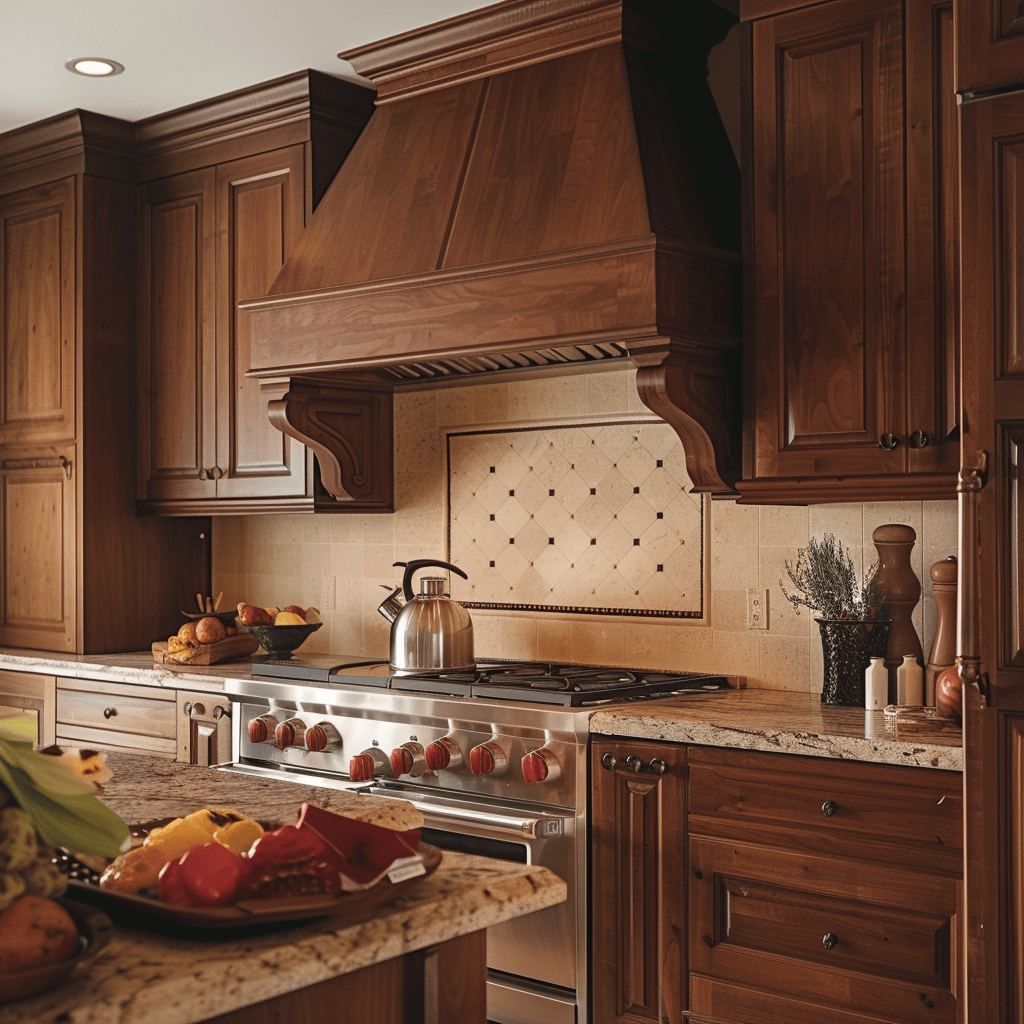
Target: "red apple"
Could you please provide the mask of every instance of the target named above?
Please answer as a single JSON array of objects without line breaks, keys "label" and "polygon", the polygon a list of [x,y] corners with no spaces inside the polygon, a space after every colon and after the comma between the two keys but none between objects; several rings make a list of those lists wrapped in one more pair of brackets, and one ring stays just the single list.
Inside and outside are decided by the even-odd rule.
[{"label": "red apple", "polygon": [[242,626],[258,625],[269,625],[273,624],[273,618],[268,611],[264,608],[240,602],[238,606],[238,620]]},{"label": "red apple", "polygon": [[285,607],[280,611],[293,613],[301,617],[305,622],[306,616],[306,612],[302,607],[293,604]]}]

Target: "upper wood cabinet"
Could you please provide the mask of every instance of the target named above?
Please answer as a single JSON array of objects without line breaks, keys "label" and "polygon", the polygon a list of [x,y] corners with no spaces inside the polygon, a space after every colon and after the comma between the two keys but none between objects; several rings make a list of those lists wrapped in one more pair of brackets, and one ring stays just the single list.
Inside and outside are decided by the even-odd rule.
[{"label": "upper wood cabinet", "polygon": [[744,164],[748,224],[747,431],[740,501],[771,503],[953,498],[958,460],[956,402],[956,126],[952,70],[952,5],[931,0],[834,0],[757,19],[748,26],[752,51],[748,144]]},{"label": "upper wood cabinet", "polygon": [[175,627],[189,594],[206,587],[208,523],[202,520],[142,521],[135,516],[135,384],[134,283],[136,207],[131,125],[79,111],[0,135],[0,384],[0,645],[66,652],[95,653],[143,649]]},{"label": "upper wood cabinet", "polygon": [[[272,425],[259,381],[245,377],[251,364],[247,315],[238,313],[237,302],[266,295],[315,205],[370,114],[372,95],[368,90],[309,72],[248,91],[248,106],[235,94],[144,123],[143,144],[158,155],[143,160],[144,174],[153,177],[139,188],[139,499],[144,510],[169,514],[310,511],[317,505],[312,457],[299,442]],[[291,119],[281,128],[282,95],[293,107]]]},{"label": "upper wood cabinet", "polygon": [[1024,84],[1024,9],[1019,0],[986,0],[982,2],[964,0],[957,4],[957,22],[958,50],[955,88],[965,93],[986,92]]}]

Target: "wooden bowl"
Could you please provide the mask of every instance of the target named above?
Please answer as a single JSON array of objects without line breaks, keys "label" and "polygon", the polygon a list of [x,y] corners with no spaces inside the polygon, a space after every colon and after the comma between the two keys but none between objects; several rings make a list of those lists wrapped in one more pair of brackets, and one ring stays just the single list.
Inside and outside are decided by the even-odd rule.
[{"label": "wooden bowl", "polygon": [[67,911],[74,920],[79,933],[79,950],[75,955],[62,961],[8,973],[0,973],[0,1003],[9,1002],[36,994],[55,985],[72,972],[77,966],[90,960],[107,944],[113,932],[113,924],[105,914],[95,908],[67,899],[60,898],[55,900]]}]

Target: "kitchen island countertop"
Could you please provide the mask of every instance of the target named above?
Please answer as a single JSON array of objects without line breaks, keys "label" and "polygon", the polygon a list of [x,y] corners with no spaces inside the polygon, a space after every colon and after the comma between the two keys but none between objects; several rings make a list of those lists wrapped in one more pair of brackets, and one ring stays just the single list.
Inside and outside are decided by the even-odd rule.
[{"label": "kitchen island countertop", "polygon": [[[413,883],[364,922],[346,925],[343,918],[325,919],[247,937],[212,941],[167,936],[154,931],[118,927],[108,945],[61,984],[44,994],[0,1006],[0,1024],[192,1024],[300,990],[564,901],[567,886],[546,868],[445,851],[440,865],[432,874]],[[271,780],[251,779],[137,755],[111,753],[107,761],[115,773],[102,799],[126,820],[139,822],[195,810],[212,798],[258,820],[293,823],[302,799],[344,812],[349,801],[369,807],[378,799]]]},{"label": "kitchen island countertop", "polygon": [[741,689],[706,693],[693,693],[659,700],[656,704],[634,703],[595,712],[590,723],[592,733],[613,736],[713,746],[963,771],[963,746],[895,739],[886,729],[884,713],[857,708],[823,705],[818,694],[758,689]]}]

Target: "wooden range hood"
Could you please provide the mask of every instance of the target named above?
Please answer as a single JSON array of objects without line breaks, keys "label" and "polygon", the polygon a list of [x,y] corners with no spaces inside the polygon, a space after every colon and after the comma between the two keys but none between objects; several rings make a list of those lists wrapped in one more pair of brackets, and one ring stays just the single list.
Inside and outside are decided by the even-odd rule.
[{"label": "wooden range hood", "polygon": [[506,372],[575,373],[631,359],[642,401],[680,434],[695,490],[729,494],[740,473],[739,424],[740,193],[738,168],[707,82],[707,54],[737,20],[734,11],[709,0],[688,0],[680,30],[678,0],[513,0],[339,55],[377,87],[376,109],[266,297],[240,304],[251,320],[252,375],[264,379],[273,423],[317,452],[326,489],[355,508],[391,507],[391,400],[395,386]]}]

